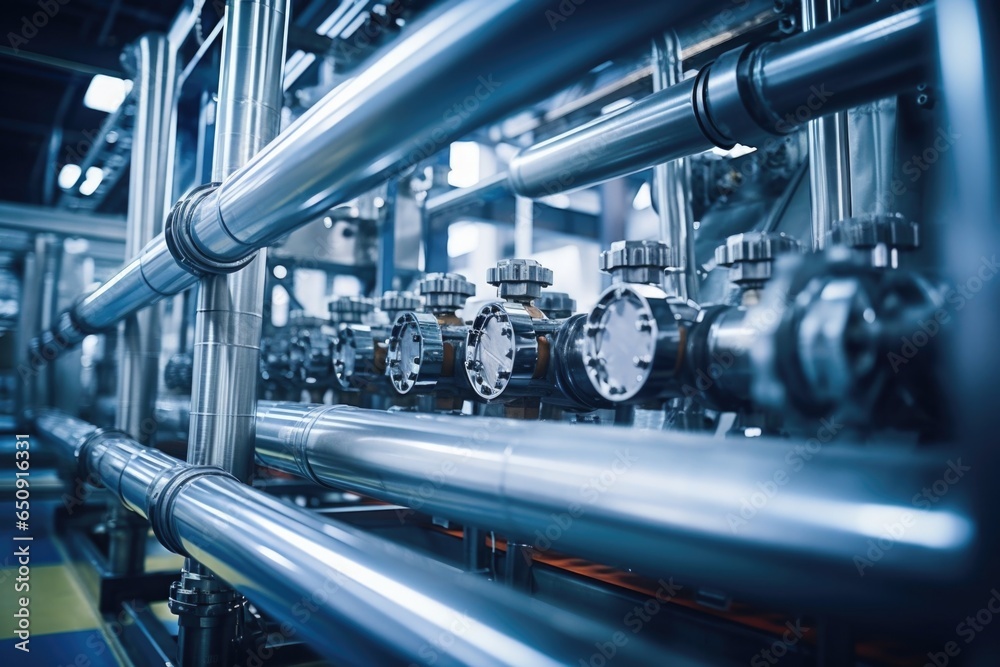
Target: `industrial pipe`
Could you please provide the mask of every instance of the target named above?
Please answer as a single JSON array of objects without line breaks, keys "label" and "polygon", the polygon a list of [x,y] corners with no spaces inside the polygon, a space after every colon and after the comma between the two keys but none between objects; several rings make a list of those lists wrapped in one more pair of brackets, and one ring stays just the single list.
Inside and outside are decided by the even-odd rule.
[{"label": "industrial pipe", "polygon": [[[154,237],[162,231],[165,215],[166,187],[171,175],[167,146],[169,141],[171,116],[174,100],[174,54],[165,35],[152,33],[142,36],[131,50],[138,73],[136,82],[137,98],[132,147],[125,257],[133,257]],[[125,318],[119,329],[118,405],[116,416],[116,427],[142,442],[148,442],[153,432],[160,347],[160,314],[158,309],[152,308]]]},{"label": "industrial pipe", "polygon": [[[136,74],[136,109],[132,145],[126,232],[125,257],[132,257],[163,229],[168,184],[171,180],[172,168],[169,149],[174,98],[175,54],[164,34],[150,33],[141,37],[126,53]],[[161,337],[159,308],[150,308],[126,317],[119,325],[117,403],[115,427],[145,444],[152,441],[156,428],[155,414]],[[108,529],[109,543],[108,568],[116,574],[128,576],[142,571],[147,530],[116,502],[109,509]]]},{"label": "industrial pipe", "polygon": [[[87,423],[49,410],[35,421],[40,434],[72,451],[77,460],[80,478],[100,483],[129,508],[150,520],[155,534],[169,549],[200,561],[222,577],[280,625],[282,641],[303,639],[332,664],[367,666],[406,663],[445,665],[574,665],[594,653],[594,640],[611,636],[615,629],[526,597],[352,527],[318,517],[243,484],[218,468],[186,464],[116,433],[100,431]],[[693,666],[699,663],[685,654],[653,649],[640,637],[632,637],[617,658],[624,664]],[[238,656],[241,662],[255,657],[253,645],[250,656]]]},{"label": "industrial pipe", "polygon": [[826,611],[879,622],[920,623],[921,603],[932,597],[945,606],[959,598],[980,535],[968,512],[962,487],[954,486],[938,503],[919,502],[921,492],[961,463],[942,453],[905,451],[829,443],[844,428],[835,421],[818,422],[816,436],[805,442],[755,440],[752,445],[674,433],[631,432],[609,427],[573,425],[423,414],[389,413],[349,407],[260,402],[258,408],[256,452],[261,464],[337,487],[498,533],[543,552],[551,550],[656,577],[670,576],[778,607]]},{"label": "industrial pipe", "polygon": [[[659,240],[667,244],[676,259],[676,266],[668,267],[668,271],[661,276],[661,282],[667,293],[689,300],[698,301],[699,283],[694,248],[695,229],[691,200],[691,177],[689,161],[683,158],[655,165],[653,169],[652,187],[656,202],[659,221]],[[683,63],[681,58],[679,37],[673,32],[668,32],[653,41],[652,56],[652,81],[654,91],[665,90],[680,83],[683,78]]]},{"label": "industrial pipe", "polygon": [[[202,279],[198,294],[193,351],[192,405],[187,460],[194,465],[217,465],[247,483],[253,471],[253,433],[262,323],[267,251],[252,254],[251,261],[235,273],[209,274]],[[261,151],[280,131],[283,89],[282,82],[289,14],[288,0],[230,0],[226,13],[212,180],[219,183]]]},{"label": "industrial pipe", "polygon": [[651,0],[594,0],[589,3],[554,6],[550,0],[500,0],[485,4],[452,0],[420,17],[399,40],[374,56],[370,67],[330,93],[242,169],[231,176],[217,189],[204,188],[177,203],[168,221],[168,228],[115,276],[68,311],[40,340],[50,357],[78,343],[86,334],[101,331],[128,315],[193,284],[199,275],[237,270],[259,249],[322,215],[333,206],[358,195],[441,150],[470,131],[495,120],[574,81],[594,65],[671,24],[699,15],[697,4],[656,2]]},{"label": "industrial pipe", "polygon": [[[217,466],[245,484],[252,479],[254,418],[259,372],[266,266],[266,249],[251,253],[235,272],[208,273],[201,280],[198,292],[193,349],[193,375],[187,461],[196,466]],[[289,0],[229,0],[226,5],[212,174],[212,182],[220,182],[241,167],[276,137],[280,130],[283,89],[282,81],[290,10]],[[179,579],[171,588],[169,605],[179,618],[178,651],[181,667],[233,663],[226,651],[238,629],[240,606],[234,592],[198,561],[186,560]]]},{"label": "industrial pipe", "polygon": [[[807,122],[807,134],[810,188],[812,244],[813,250],[821,250],[825,247],[827,237],[837,222],[852,217],[852,192],[848,116],[845,111],[826,115]],[[802,31],[813,30],[824,23],[836,19],[840,14],[840,0],[802,0]]]},{"label": "industrial pipe", "polygon": [[934,2],[902,11],[882,2],[786,40],[753,48],[747,46],[725,53],[696,76],[640,100],[620,110],[521,151],[508,165],[512,191],[524,196],[540,197],[592,185],[644,169],[653,165],[702,152],[716,146],[729,149],[738,143],[754,146],[771,135],[783,135],[796,131],[804,122],[910,89],[925,80],[933,63]]}]

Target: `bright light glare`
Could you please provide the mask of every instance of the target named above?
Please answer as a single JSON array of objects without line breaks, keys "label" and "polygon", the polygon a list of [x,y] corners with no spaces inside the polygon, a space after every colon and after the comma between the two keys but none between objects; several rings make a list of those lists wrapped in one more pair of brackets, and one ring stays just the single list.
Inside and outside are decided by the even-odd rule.
[{"label": "bright light glare", "polygon": [[275,285],[272,291],[271,307],[271,319],[273,325],[279,327],[286,326],[289,318],[290,302],[289,295],[286,289],[280,285]]},{"label": "bright light glare", "polygon": [[78,238],[67,238],[64,242],[63,247],[64,253],[71,255],[85,253],[89,248],[89,243],[86,239]]},{"label": "bright light glare", "polygon": [[608,115],[631,105],[635,100],[629,96],[610,103],[601,108],[601,115]]},{"label": "bright light glare", "polygon": [[567,209],[571,206],[572,202],[569,196],[564,194],[555,194],[541,199],[542,202],[556,208],[563,209]]},{"label": "bright light glare", "polygon": [[712,147],[711,152],[722,157],[732,158],[736,158],[755,152],[758,148],[743,145],[741,144],[736,144],[733,148],[728,150],[717,147]]},{"label": "bright light glare", "polygon": [[99,167],[92,167],[88,168],[84,182],[80,186],[80,193],[85,196],[89,196],[96,192],[104,177],[104,171]]},{"label": "bright light glare", "polygon": [[643,183],[640,187],[634,198],[632,205],[635,210],[644,210],[649,208],[652,206],[651,193],[650,187],[648,183]]},{"label": "bright light glare", "polygon": [[81,174],[81,166],[74,164],[67,164],[62,167],[58,176],[58,184],[60,188],[67,190],[71,188],[75,185]]},{"label": "bright light glare", "polygon": [[469,187],[479,182],[480,178],[480,146],[474,142],[456,142],[451,144],[449,161],[450,171],[448,177],[449,184],[456,187]]},{"label": "bright light glare", "polygon": [[280,280],[285,278],[287,275],[287,269],[282,265],[275,265],[273,269],[273,273],[275,277]]},{"label": "bright light glare", "polygon": [[448,253],[449,257],[458,257],[474,251],[479,247],[480,237],[479,229],[477,223],[461,222],[450,225],[448,233]]},{"label": "bright light glare", "polygon": [[114,112],[122,104],[132,87],[132,82],[114,77],[99,74],[94,76],[85,94],[83,102],[86,107],[92,109],[109,113]]}]

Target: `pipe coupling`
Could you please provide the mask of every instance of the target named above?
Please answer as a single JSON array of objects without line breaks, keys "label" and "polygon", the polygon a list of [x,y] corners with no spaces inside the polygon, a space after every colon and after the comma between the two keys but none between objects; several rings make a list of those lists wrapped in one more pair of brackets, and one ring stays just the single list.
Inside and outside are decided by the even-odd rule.
[{"label": "pipe coupling", "polygon": [[213,182],[196,187],[175,203],[164,224],[164,236],[168,250],[178,265],[190,274],[200,278],[205,275],[233,273],[243,268],[251,262],[256,255],[256,250],[252,248],[248,255],[232,261],[220,261],[199,247],[192,232],[192,222],[203,206],[215,207],[217,216],[219,183]]},{"label": "pipe coupling", "polygon": [[190,466],[183,463],[164,470],[150,483],[146,495],[146,509],[154,534],[164,547],[175,553],[187,555],[177,534],[173,522],[173,503],[179,493],[190,483],[196,479],[208,476],[218,476],[238,481],[235,476],[216,466]]},{"label": "pipe coupling", "polygon": [[798,127],[771,113],[759,91],[759,80],[760,59],[764,48],[760,46],[745,45],[721,55],[717,60],[702,69],[697,75],[693,93],[693,103],[697,120],[705,136],[719,147],[729,149],[739,143],[753,145],[763,136],[780,136],[794,132]]}]

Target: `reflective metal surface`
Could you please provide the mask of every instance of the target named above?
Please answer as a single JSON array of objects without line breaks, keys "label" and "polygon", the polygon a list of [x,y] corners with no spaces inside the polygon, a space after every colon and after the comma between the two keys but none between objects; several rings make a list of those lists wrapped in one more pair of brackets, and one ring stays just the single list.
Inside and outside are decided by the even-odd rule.
[{"label": "reflective metal surface", "polygon": [[[174,100],[174,54],[165,35],[149,33],[140,39],[133,49],[138,71],[135,127],[133,132],[125,256],[133,257],[162,230],[165,214],[166,190],[171,179],[167,148],[171,126],[170,121]],[[115,427],[146,443],[156,428],[155,411],[160,345],[160,308],[153,307],[127,317],[119,327],[118,402]]]},{"label": "reflective metal surface", "polygon": [[469,383],[477,394],[487,400],[499,399],[508,387],[523,387],[530,383],[535,374],[539,353],[539,345],[531,317],[523,305],[511,302],[486,304],[478,312],[467,335],[464,364]]},{"label": "reflective metal surface", "polygon": [[583,359],[590,380],[599,395],[611,402],[621,402],[639,398],[654,398],[661,392],[677,395],[684,356],[688,328],[683,318],[689,308],[686,302],[673,298],[656,286],[618,283],[605,291],[587,317],[583,347]]},{"label": "reflective metal surface", "polygon": [[388,342],[386,364],[386,373],[394,389],[401,394],[425,391],[435,386],[441,376],[444,357],[444,348],[441,328],[434,315],[421,313],[404,313],[398,317],[393,325]]},{"label": "reflective metal surface", "polygon": [[[486,4],[452,1],[426,14],[398,44],[378,55],[371,66],[325,97],[219,191],[218,210],[206,210],[207,217],[196,222],[194,231],[201,244],[217,255],[236,258],[246,247],[265,244],[323,213],[327,209],[377,185],[394,173],[434,154],[470,130],[504,114],[584,72],[603,57],[656,30],[658,26],[696,14],[696,7],[636,0],[591,3],[575,6],[571,19],[553,29],[545,15],[551,4],[544,0],[501,0]],[[541,68],[531,47],[512,51],[505,46],[512,43],[545,45],[545,66]],[[244,246],[234,245],[224,229]]]},{"label": "reflective metal surface", "polygon": [[519,194],[530,197],[540,197],[592,185],[620,176],[635,172],[661,162],[698,153],[713,147],[700,128],[693,104],[694,79],[690,79],[668,89],[637,101],[625,108],[523,150],[509,162],[510,186]]},{"label": "reflective metal surface", "polygon": [[[821,250],[825,245],[827,236],[835,223],[852,216],[850,149],[848,130],[848,114],[844,111],[809,121],[807,127],[812,225],[812,244],[814,250]],[[840,0],[802,0],[802,31],[812,30],[824,23],[836,19],[840,14]]]},{"label": "reflective metal surface", "polygon": [[[498,531],[544,551],[550,549],[654,576],[669,576],[797,609],[818,609],[886,623],[921,622],[918,603],[934,592],[948,591],[938,600],[946,606],[958,599],[951,587],[968,575],[979,536],[969,514],[965,490],[957,487],[927,509],[913,507],[912,493],[936,479],[947,464],[943,454],[830,444],[805,460],[814,443],[759,439],[752,445],[673,433],[642,432],[594,426],[585,438],[577,426],[512,420],[384,413],[341,406],[260,403],[256,451],[262,463],[330,485],[409,506],[423,512]],[[905,511],[916,520],[861,578],[853,557],[866,552]],[[838,426],[829,424],[817,437],[829,442]],[[777,473],[785,473],[784,485],[774,481]]]},{"label": "reflective metal surface", "polygon": [[[199,290],[193,350],[193,378],[191,420],[187,461],[197,465],[215,465],[233,473],[239,479],[248,482],[252,474],[254,413],[259,365],[266,257],[263,250],[249,265],[235,273],[204,277]],[[279,133],[282,101],[281,77],[284,61],[288,11],[288,0],[234,0],[228,4],[223,42],[223,56],[212,180],[221,181],[245,163]]]},{"label": "reflective metal surface", "polygon": [[[93,426],[59,413],[47,412],[36,421],[39,431],[79,456],[82,477],[100,481],[129,508],[150,519],[156,534],[166,545],[205,564],[286,629],[287,639],[303,639],[332,664],[368,666],[434,659],[435,665],[567,665],[592,654],[594,637],[610,636],[615,629],[526,597],[349,526],[323,519],[246,486],[219,470],[189,465],[119,435],[98,433]],[[634,637],[618,649],[621,662],[638,665],[670,664],[691,667],[699,663],[682,653],[653,652],[641,637]]]},{"label": "reflective metal surface", "polygon": [[[690,163],[682,158],[654,166],[652,188],[656,200],[659,219],[659,239],[676,253],[675,270],[660,276],[662,284],[667,292],[685,299],[697,299],[699,282],[694,252],[694,217],[689,194],[691,190]],[[683,78],[683,65],[680,49],[680,42],[676,33],[668,32],[653,41],[652,58],[652,80],[654,92],[664,90],[681,82]]]},{"label": "reflective metal surface", "polygon": [[773,135],[793,132],[804,122],[911,88],[927,77],[934,29],[933,3],[899,11],[884,4],[857,11],[810,32],[755,49],[741,48],[725,54],[695,77],[644,98],[624,108],[521,151],[509,164],[511,187],[518,195],[538,197],[588,186],[645,169],[653,165],[702,152],[716,145],[729,149],[738,142],[753,146]]}]

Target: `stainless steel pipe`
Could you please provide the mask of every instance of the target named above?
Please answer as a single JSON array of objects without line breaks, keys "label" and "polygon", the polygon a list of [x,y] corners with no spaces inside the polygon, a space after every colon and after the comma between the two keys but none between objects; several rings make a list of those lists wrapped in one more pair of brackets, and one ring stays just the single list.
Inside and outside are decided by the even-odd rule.
[{"label": "stainless steel pipe", "polygon": [[[80,478],[104,484],[123,504],[151,521],[155,533],[167,547],[206,564],[279,624],[282,640],[303,639],[331,663],[360,666],[430,662],[435,665],[574,665],[594,653],[594,640],[610,636],[616,629],[536,601],[346,525],[322,519],[243,484],[218,468],[188,465],[119,434],[99,432],[95,427],[60,413],[45,412],[35,422],[41,435],[62,444],[77,457]],[[692,666],[701,664],[682,654],[653,650],[641,637],[632,637],[617,658],[624,664]]]},{"label": "stainless steel pipe", "polygon": [[[252,481],[254,417],[259,369],[267,250],[255,251],[237,272],[206,275],[199,285],[193,348],[193,377],[187,459],[194,466],[217,466],[245,484]],[[283,101],[282,82],[290,9],[288,0],[228,0],[225,13],[212,175],[212,182],[220,182],[240,168],[279,134]],[[178,655],[181,667],[233,663],[228,648],[237,632],[240,610],[234,593],[199,561],[188,559],[170,594],[170,607],[179,616]]]},{"label": "stainless steel pipe", "polygon": [[702,152],[716,146],[731,148],[736,142],[754,146],[771,135],[789,134],[807,121],[909,89],[927,78],[933,64],[934,2],[900,11],[883,3],[851,14],[781,42],[727,52],[696,77],[648,96],[623,109],[521,151],[508,165],[512,191],[524,196],[539,197],[588,186],[645,169],[653,165]]},{"label": "stainless steel pipe", "polygon": [[[217,465],[247,483],[253,472],[253,438],[266,268],[266,251],[259,251],[254,259],[237,272],[203,277],[198,294],[193,351],[193,380],[187,461],[196,465]],[[288,0],[230,0],[225,23],[212,179],[219,183],[250,160],[279,134],[283,92],[282,80],[289,14]]]},{"label": "stainless steel pipe", "polygon": [[[691,202],[691,175],[688,160],[683,158],[655,165],[653,169],[652,189],[655,196],[659,221],[659,239],[670,247],[678,264],[668,268],[661,281],[668,294],[675,295],[685,299],[698,300],[699,284],[694,247],[694,219]],[[654,92],[665,90],[679,83],[683,78],[683,67],[678,36],[673,32],[668,32],[653,41],[652,56],[652,82]]]},{"label": "stainless steel pipe", "polygon": [[[473,130],[566,85],[603,60],[674,23],[699,14],[697,5],[646,0],[599,0],[555,8],[549,0],[499,0],[487,3],[453,0],[433,9],[408,27],[406,35],[374,57],[371,66],[329,94],[256,157],[190,210],[184,234],[193,249],[211,263],[237,261],[347,200],[437,152]],[[89,332],[102,330],[143,307],[192,285],[197,279],[174,259],[161,235],[104,285],[66,313],[49,336],[54,353],[78,343]]]},{"label": "stainless steel pipe", "polygon": [[[174,102],[175,55],[165,35],[153,33],[142,36],[131,50],[138,74],[136,82],[137,98],[133,136],[126,234],[125,257],[133,257],[162,230],[165,217],[166,186],[170,179],[169,144],[171,116]],[[151,308],[125,318],[119,328],[118,400],[115,426],[141,442],[147,443],[155,430],[155,408],[161,335],[159,308]]]},{"label": "stainless steel pipe", "polygon": [[764,602],[771,608],[818,610],[881,622],[919,623],[920,604],[940,593],[941,605],[957,599],[973,559],[980,531],[968,513],[966,490],[956,485],[935,504],[913,500],[951,469],[948,454],[828,444],[843,428],[835,422],[817,422],[817,436],[804,443],[756,440],[751,445],[675,433],[638,432],[604,427],[420,414],[390,413],[346,407],[261,402],[258,407],[257,456],[261,463],[338,487],[505,535],[508,539],[657,577],[669,576]]},{"label": "stainless steel pipe", "polygon": [[[851,217],[852,209],[850,150],[848,131],[848,116],[846,112],[838,112],[827,116],[822,116],[808,122],[807,133],[810,187],[812,243],[813,250],[820,250],[825,247],[827,237],[836,222]],[[810,31],[825,23],[836,19],[840,14],[840,0],[803,0],[801,17],[803,31]]]}]

